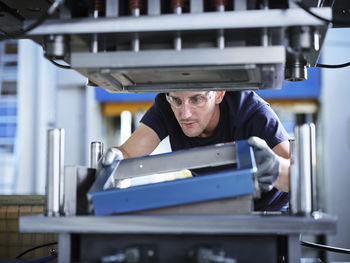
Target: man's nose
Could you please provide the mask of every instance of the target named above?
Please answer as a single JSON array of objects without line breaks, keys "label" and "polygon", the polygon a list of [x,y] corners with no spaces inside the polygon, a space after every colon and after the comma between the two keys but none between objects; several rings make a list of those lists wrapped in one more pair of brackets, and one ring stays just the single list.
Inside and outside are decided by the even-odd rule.
[{"label": "man's nose", "polygon": [[186,103],[183,103],[181,111],[181,118],[184,119],[188,118],[192,116],[191,108],[189,104],[185,102]]}]

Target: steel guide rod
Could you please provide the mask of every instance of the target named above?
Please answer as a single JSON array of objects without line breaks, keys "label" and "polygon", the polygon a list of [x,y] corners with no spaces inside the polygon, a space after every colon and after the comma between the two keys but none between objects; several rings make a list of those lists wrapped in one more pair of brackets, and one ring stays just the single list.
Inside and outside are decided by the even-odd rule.
[{"label": "steel guide rod", "polygon": [[46,205],[45,214],[48,216],[59,216],[62,209],[63,209],[64,197],[64,180],[63,176],[64,168],[64,129],[50,129],[48,132],[47,164],[47,170],[46,193]]},{"label": "steel guide rod", "polygon": [[90,168],[97,168],[98,162],[101,157],[102,157],[103,153],[103,143],[99,141],[93,141],[95,142],[91,142],[90,147]]}]

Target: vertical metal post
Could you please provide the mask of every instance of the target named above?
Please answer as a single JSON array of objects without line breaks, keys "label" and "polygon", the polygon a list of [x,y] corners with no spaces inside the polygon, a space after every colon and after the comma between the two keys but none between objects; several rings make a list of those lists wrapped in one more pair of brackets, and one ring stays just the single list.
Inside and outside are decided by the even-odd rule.
[{"label": "vertical metal post", "polygon": [[287,256],[287,262],[290,263],[300,263],[301,261],[302,253],[299,238],[299,234],[289,234],[287,237],[287,243],[288,241],[287,249],[288,247]]},{"label": "vertical metal post", "polygon": [[[136,52],[138,52],[140,49],[140,41],[137,33],[135,33],[135,35],[133,39],[132,40],[132,50]],[[140,9],[133,9],[132,11],[132,15],[136,17],[140,16]]]},{"label": "vertical metal post", "polygon": [[[224,49],[225,47],[225,42],[224,31],[223,29],[219,29],[217,33],[217,47],[220,49]],[[216,11],[219,12],[225,12],[225,2],[223,1],[214,1],[217,2]]]},{"label": "vertical metal post", "polygon": [[151,0],[153,1],[148,1],[147,4],[147,14],[150,15],[160,15],[161,13],[161,1],[159,0]]},{"label": "vertical metal post", "polygon": [[312,178],[315,173],[316,156],[315,153],[315,129],[314,124],[303,124],[295,127],[294,132],[296,140],[295,145],[295,149],[292,149],[291,154],[290,183],[290,193],[291,197],[290,201],[291,211],[292,214],[307,215],[311,215],[313,208],[313,182]]},{"label": "vertical metal post", "polygon": [[[220,49],[224,49],[225,47],[225,41],[224,30],[222,29],[218,29],[216,39],[216,46]],[[221,12],[219,13],[225,12],[225,9],[226,1],[222,0],[215,0],[213,1],[216,9],[216,12]]]},{"label": "vertical metal post", "polygon": [[204,12],[204,1],[198,0],[190,0],[190,13],[200,13]]},{"label": "vertical metal post", "polygon": [[295,152],[295,143],[296,143],[295,139],[289,139],[289,152],[290,150],[289,157],[292,158],[294,156]]},{"label": "vertical metal post", "polygon": [[[135,17],[139,17],[141,12],[141,7],[143,3],[143,1],[142,0],[134,1],[129,0],[129,6],[131,11],[131,15]],[[131,49],[135,52],[139,52],[140,48],[140,42],[138,33],[134,33],[134,35],[131,44]]]},{"label": "vertical metal post", "polygon": [[292,198],[295,198],[294,191],[295,193],[295,188],[298,184],[298,180],[295,170],[295,164],[294,164],[296,156],[295,147],[296,149],[296,141],[293,137],[293,139],[289,139],[289,155],[290,161],[289,180],[289,188],[290,200],[289,205],[290,213],[292,213],[292,207],[296,205],[295,204],[296,200],[292,200]]},{"label": "vertical metal post", "polygon": [[97,168],[98,162],[101,157],[102,157],[103,153],[103,143],[99,141],[94,141],[96,142],[91,142],[90,147],[90,168]]},{"label": "vertical metal post", "polygon": [[63,188],[64,186],[64,178],[63,174],[64,170],[64,129],[52,129],[48,131],[47,165],[47,170],[46,193],[46,209],[45,214],[48,216],[59,216],[63,208],[64,198]]},{"label": "vertical metal post", "polygon": [[[296,165],[297,165],[296,160],[297,156],[296,151],[296,139],[288,141],[290,142],[290,169],[289,180],[290,206],[290,213],[293,214],[297,214],[300,205],[300,201],[299,184],[299,174]],[[296,128],[294,129],[295,137],[297,137],[297,133]]]},{"label": "vertical metal post", "polygon": [[247,2],[249,1],[233,0],[234,8],[235,11],[243,10],[247,10]]},{"label": "vertical metal post", "polygon": [[61,215],[64,215],[64,171],[64,151],[65,137],[65,133],[64,129],[59,129],[59,161],[60,159],[59,166],[59,171],[60,169],[59,176],[59,180],[60,184],[59,195],[60,196],[59,203],[59,210]]},{"label": "vertical metal post", "polygon": [[[268,28],[262,28],[262,32],[261,41],[262,46],[267,47],[269,45]],[[266,0],[264,0],[263,3],[263,8],[264,10],[268,10],[269,9],[268,5],[268,1]]]},{"label": "vertical metal post", "polygon": [[119,14],[119,0],[106,0],[106,17],[117,17]]},{"label": "vertical metal post", "polygon": [[[94,34],[92,34],[91,51],[93,53],[98,53],[98,36],[95,32]],[[93,14],[93,18],[97,19],[99,15],[98,10],[94,10]]]},{"label": "vertical metal post", "polygon": [[311,187],[312,195],[311,193],[312,210],[311,212],[315,211],[318,209],[317,198],[317,189],[316,170],[316,129],[315,124],[311,123],[309,124],[310,130],[310,148],[311,158],[310,156],[311,162]]},{"label": "vertical metal post", "polygon": [[[182,40],[180,32],[175,32],[174,43],[174,49],[180,51],[182,48]],[[178,5],[173,7],[173,10],[174,14],[181,15],[182,13],[182,7],[180,2],[179,1]]]},{"label": "vertical metal post", "polygon": [[72,238],[71,234],[64,233],[60,233],[58,236],[58,248],[60,252],[58,255],[58,263],[62,263],[71,262],[72,260]]}]

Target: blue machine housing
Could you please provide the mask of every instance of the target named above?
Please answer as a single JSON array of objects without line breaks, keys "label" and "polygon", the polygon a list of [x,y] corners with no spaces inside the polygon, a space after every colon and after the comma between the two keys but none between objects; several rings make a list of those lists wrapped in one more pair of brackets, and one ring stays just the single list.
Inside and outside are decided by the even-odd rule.
[{"label": "blue machine housing", "polygon": [[238,196],[252,194],[254,193],[253,174],[256,169],[253,150],[248,144],[246,140],[235,142],[236,148],[237,168],[221,171],[203,176],[181,179],[159,183],[131,187],[124,189],[117,189],[117,188],[89,193],[89,199],[92,200],[95,216],[102,216],[132,212],[165,207],[206,201],[226,198],[230,198]]}]

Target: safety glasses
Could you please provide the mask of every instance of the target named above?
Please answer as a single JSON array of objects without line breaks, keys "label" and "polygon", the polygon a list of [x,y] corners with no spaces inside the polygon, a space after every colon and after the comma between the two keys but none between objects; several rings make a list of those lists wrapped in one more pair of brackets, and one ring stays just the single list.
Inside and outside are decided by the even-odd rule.
[{"label": "safety glasses", "polygon": [[214,94],[214,91],[209,91],[204,94],[198,94],[185,98],[184,100],[175,96],[171,96],[167,93],[165,94],[166,96],[166,98],[170,105],[175,108],[178,109],[182,108],[185,103],[187,102],[187,104],[193,108],[199,108],[204,106],[207,102],[207,101],[211,99]]}]

